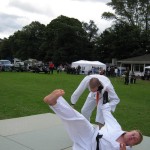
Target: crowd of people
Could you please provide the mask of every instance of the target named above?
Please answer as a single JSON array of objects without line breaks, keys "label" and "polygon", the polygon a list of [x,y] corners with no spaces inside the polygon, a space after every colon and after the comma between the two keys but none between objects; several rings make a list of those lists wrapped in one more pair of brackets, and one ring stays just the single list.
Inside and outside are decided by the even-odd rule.
[{"label": "crowd of people", "polygon": [[[137,77],[136,76],[134,72],[129,69],[129,67],[125,67],[127,68],[123,70],[122,71],[119,67],[113,66],[106,67],[106,71],[104,68],[100,67],[95,67],[93,66],[87,73],[87,75],[96,74],[104,75],[108,77],[124,77],[124,84],[127,85],[130,83],[133,84],[137,83],[136,82]],[[56,68],[52,62],[49,62],[49,65],[50,73],[53,74],[54,67],[57,71],[57,73],[62,73],[60,72],[64,71],[68,74],[77,74],[77,75],[81,74],[85,74],[85,72],[83,72],[82,68],[79,64],[77,67],[71,67],[71,65],[64,65],[64,66],[61,64],[57,67]],[[144,79],[148,79],[149,81],[150,75],[149,70],[145,72]]]}]

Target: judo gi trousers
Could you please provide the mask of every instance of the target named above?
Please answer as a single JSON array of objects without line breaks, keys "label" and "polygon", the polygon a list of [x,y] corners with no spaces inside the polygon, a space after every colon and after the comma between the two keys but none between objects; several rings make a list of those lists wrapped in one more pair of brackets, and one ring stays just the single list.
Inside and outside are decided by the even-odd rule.
[{"label": "judo gi trousers", "polygon": [[81,112],[85,117],[86,119],[90,121],[90,118],[94,109],[97,107],[97,110],[96,117],[95,121],[100,123],[103,124],[104,124],[104,120],[102,111],[100,107],[102,106],[102,101],[103,103],[102,96],[99,98],[98,106],[96,103],[96,92],[94,93],[90,92],[81,110]]},{"label": "judo gi trousers", "polygon": [[96,128],[81,114],[74,109],[67,103],[63,97],[59,97],[56,104],[54,106],[50,106],[50,107],[59,117],[62,121],[70,137],[74,144],[73,145],[73,150],[96,150],[96,137],[98,133],[98,128]]}]

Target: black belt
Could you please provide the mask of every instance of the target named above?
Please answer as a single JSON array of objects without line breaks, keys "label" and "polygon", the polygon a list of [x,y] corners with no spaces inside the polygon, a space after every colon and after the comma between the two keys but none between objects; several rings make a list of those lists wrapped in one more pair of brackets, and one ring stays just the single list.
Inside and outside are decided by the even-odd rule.
[{"label": "black belt", "polygon": [[106,90],[103,95],[103,104],[105,104],[109,102],[108,97],[108,92]]},{"label": "black belt", "polygon": [[97,145],[96,150],[99,150],[99,139],[101,139],[103,135],[99,135],[99,132],[98,135],[96,137]]}]

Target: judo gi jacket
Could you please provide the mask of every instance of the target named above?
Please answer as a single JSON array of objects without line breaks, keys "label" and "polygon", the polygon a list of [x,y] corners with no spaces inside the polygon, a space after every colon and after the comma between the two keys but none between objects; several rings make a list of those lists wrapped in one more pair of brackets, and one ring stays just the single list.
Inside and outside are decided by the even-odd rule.
[{"label": "judo gi jacket", "polygon": [[[96,150],[96,144],[97,146],[96,137],[98,134],[102,135],[102,137],[99,142],[99,146],[100,150],[120,150],[120,143],[116,141],[125,131],[122,130],[121,127],[117,121],[113,116],[111,113],[111,107],[109,103],[107,103],[103,105],[100,106],[103,108],[101,108],[105,122],[105,124],[99,131],[99,128],[94,126],[81,114],[70,106],[65,100],[63,97],[59,97],[57,101],[56,105],[50,107],[60,118],[64,124],[65,127],[70,137],[73,142],[73,150]],[[126,146],[127,150],[128,150],[132,149],[128,146]]]}]

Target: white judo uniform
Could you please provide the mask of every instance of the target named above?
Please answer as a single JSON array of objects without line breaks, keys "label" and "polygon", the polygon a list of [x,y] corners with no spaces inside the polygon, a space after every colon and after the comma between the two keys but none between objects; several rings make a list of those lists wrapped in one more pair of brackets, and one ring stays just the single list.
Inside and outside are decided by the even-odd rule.
[{"label": "white judo uniform", "polygon": [[[103,85],[103,89],[100,95],[99,100],[97,107],[97,112],[95,121],[100,123],[104,124],[104,120],[102,112],[101,108],[100,110],[102,103],[103,105],[103,94],[106,90],[108,92],[108,96],[110,105],[111,107],[111,111],[114,112],[117,104],[121,101],[120,100],[115,91],[113,86],[110,81],[106,76],[102,75],[94,74],[96,75],[89,75],[84,78],[79,85],[72,95],[71,98],[71,103],[74,104],[78,101],[79,98],[85,90],[87,88],[89,88],[90,91],[89,83],[91,78],[95,78],[99,79],[99,80],[102,84]],[[96,105],[96,92],[90,92],[88,95],[86,100],[81,110],[81,112],[90,122],[90,118],[93,110],[95,109]]]},{"label": "white judo uniform", "polygon": [[[107,103],[103,105],[100,106],[103,108],[101,108],[103,115],[105,123],[105,124],[99,131],[99,128],[98,127],[94,127],[85,117],[74,109],[65,101],[63,97],[59,97],[56,104],[54,106],[50,106],[50,107],[60,118],[64,124],[67,131],[70,137],[73,142],[73,150],[96,150],[96,144],[97,146],[96,138],[97,134],[103,135],[101,139],[99,141],[99,149],[102,150],[120,150],[120,143],[119,143],[116,141],[125,131],[122,130],[119,124],[116,119],[112,116],[111,112],[111,108],[109,103]],[[128,150],[132,149],[128,146],[126,146],[127,150]]]}]

